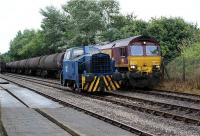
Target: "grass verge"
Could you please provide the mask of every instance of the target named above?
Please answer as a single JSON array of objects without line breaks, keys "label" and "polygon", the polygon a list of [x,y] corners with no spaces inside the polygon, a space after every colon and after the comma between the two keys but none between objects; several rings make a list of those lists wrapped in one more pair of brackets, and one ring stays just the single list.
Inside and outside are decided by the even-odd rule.
[{"label": "grass verge", "polygon": [[185,81],[172,80],[170,81],[162,81],[156,89],[166,90],[176,92],[180,92],[184,93],[195,94],[200,95],[200,81],[195,80],[193,81],[191,80],[187,81],[183,82]]}]

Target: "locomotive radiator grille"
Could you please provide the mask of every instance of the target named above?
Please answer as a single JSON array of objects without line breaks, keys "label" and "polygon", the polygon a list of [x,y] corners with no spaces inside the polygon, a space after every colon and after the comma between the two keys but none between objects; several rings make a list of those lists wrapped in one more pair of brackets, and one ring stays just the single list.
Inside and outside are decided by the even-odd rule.
[{"label": "locomotive radiator grille", "polygon": [[106,54],[100,53],[92,55],[92,72],[94,73],[98,73],[102,74],[104,73],[108,73],[112,72],[111,69],[111,63],[110,56]]}]

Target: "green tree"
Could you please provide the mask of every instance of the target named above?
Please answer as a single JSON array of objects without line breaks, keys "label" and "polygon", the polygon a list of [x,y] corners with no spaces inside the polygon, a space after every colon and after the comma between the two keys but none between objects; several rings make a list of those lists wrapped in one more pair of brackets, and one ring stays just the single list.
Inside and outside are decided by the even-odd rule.
[{"label": "green tree", "polygon": [[94,44],[99,41],[99,36],[101,36],[101,33],[106,30],[109,26],[111,22],[112,18],[112,16],[118,14],[119,12],[119,5],[117,1],[111,0],[107,1],[107,0],[96,1],[92,0],[91,1],[85,0],[72,0],[62,7],[70,19],[71,25],[73,29],[72,30],[70,35],[69,36],[70,44],[77,46],[83,45]]},{"label": "green tree", "polygon": [[59,51],[61,47],[65,46],[67,44],[66,35],[66,31],[68,31],[66,26],[68,25],[68,21],[66,15],[60,11],[53,7],[48,7],[44,10],[41,10],[41,14],[42,14],[44,18],[41,25],[43,35],[40,35],[44,37],[43,52],[47,54],[53,53]]},{"label": "green tree", "polygon": [[170,59],[174,58],[180,55],[180,47],[179,47],[183,41],[187,40],[188,41],[195,42],[199,40],[200,39],[199,36],[200,32],[196,25],[190,24],[186,22],[181,18],[175,18],[169,17],[171,18],[162,17],[160,18],[152,18],[149,22],[149,24],[147,30],[148,34],[155,37],[160,43],[162,48],[163,53],[165,57],[165,58]]},{"label": "green tree", "polygon": [[35,31],[33,30],[24,30],[23,32],[19,31],[16,36],[10,43],[10,53],[11,59],[17,59],[15,60],[23,59],[25,57],[23,52],[22,50],[26,45],[28,43],[31,41],[35,34]]},{"label": "green tree", "polygon": [[[29,30],[24,30],[23,32],[19,31],[15,38],[11,41],[10,45],[10,49],[8,53],[4,56],[9,55],[11,60],[20,60],[22,59],[34,57],[39,55],[43,55],[43,50],[45,47],[43,46],[44,42],[43,33],[41,31]],[[9,59],[8,56],[7,59]]]}]

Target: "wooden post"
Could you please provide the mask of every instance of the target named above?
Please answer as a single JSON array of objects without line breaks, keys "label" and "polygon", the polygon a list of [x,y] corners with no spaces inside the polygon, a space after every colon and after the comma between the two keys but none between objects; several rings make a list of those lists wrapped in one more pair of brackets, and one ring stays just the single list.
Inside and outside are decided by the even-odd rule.
[{"label": "wooden post", "polygon": [[185,67],[185,57],[183,53],[183,68],[182,79],[184,82],[186,78],[185,75],[186,74]]}]

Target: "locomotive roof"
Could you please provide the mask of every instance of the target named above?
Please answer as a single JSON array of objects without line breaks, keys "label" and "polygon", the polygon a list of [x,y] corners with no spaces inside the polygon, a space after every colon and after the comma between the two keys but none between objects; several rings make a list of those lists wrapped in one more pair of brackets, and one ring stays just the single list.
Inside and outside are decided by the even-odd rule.
[{"label": "locomotive roof", "polygon": [[140,36],[135,36],[124,39],[117,40],[113,42],[106,44],[105,44],[101,46],[98,47],[101,49],[105,49],[115,47],[120,47],[127,46],[133,42],[142,41],[144,40],[147,41],[158,43],[154,38],[149,36],[139,35]]}]

